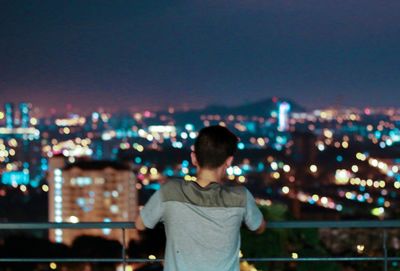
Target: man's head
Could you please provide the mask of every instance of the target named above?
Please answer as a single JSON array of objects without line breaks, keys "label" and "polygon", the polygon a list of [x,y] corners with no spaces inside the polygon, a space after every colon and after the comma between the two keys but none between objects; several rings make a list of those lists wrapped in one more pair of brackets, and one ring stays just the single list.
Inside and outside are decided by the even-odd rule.
[{"label": "man's head", "polygon": [[226,128],[222,126],[211,126],[201,129],[197,138],[194,145],[194,151],[192,154],[192,161],[194,165],[203,168],[212,169],[216,169],[222,166],[229,166],[233,160],[233,156],[237,149],[238,138],[230,131]]}]

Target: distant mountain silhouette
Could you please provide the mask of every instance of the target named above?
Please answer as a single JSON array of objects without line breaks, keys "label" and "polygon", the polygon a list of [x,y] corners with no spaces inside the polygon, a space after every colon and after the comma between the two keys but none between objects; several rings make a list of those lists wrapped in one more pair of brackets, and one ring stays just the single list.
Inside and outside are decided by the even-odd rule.
[{"label": "distant mountain silhouette", "polygon": [[[270,98],[259,101],[236,106],[211,105],[204,108],[200,109],[185,111],[176,112],[175,117],[176,121],[182,121],[199,119],[201,115],[222,115],[222,116],[231,114],[235,115],[254,116],[266,116],[270,114],[270,112],[277,109],[277,104],[276,100],[274,102],[274,98]],[[289,99],[277,99],[279,101],[284,101],[288,102],[291,106],[291,112],[304,112],[307,110],[298,104]]]},{"label": "distant mountain silhouette", "polygon": [[290,104],[292,112],[306,112],[306,109],[300,105],[289,99],[285,99],[281,98],[280,99],[268,98],[260,101],[234,106],[210,105],[204,108],[186,111],[179,111],[175,113],[174,118],[178,123],[183,122],[196,122],[200,121],[200,115],[218,115],[225,116],[230,115],[257,116],[269,116],[271,111],[277,110],[277,103],[280,101],[285,101]]},{"label": "distant mountain silhouette", "polygon": [[[223,115],[228,114],[240,115],[253,116],[264,116],[271,111],[277,108],[277,102],[275,102],[270,98],[259,101],[237,106],[231,106],[211,105],[203,109],[203,114],[219,114]],[[298,112],[306,112],[305,108],[292,101],[288,99],[281,99],[277,101],[284,101],[288,102],[291,106],[291,111]]]}]

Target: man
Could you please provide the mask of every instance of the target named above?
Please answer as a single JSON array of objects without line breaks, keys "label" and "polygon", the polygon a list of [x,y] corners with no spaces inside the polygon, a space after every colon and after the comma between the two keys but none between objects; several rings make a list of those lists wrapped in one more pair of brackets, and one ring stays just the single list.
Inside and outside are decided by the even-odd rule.
[{"label": "man", "polygon": [[265,222],[260,211],[257,207],[254,198],[245,187],[223,184],[222,181],[226,173],[226,169],[231,166],[238,141],[237,137],[225,127],[219,126],[212,126],[201,129],[194,145],[194,150],[191,154],[192,163],[197,169],[197,182],[188,182],[177,180],[167,182],[151,197],[141,211],[136,223],[137,229],[154,228],[158,222],[164,223],[167,240],[165,254],[164,271],[239,271],[240,228],[243,221],[250,230],[260,233],[265,230]]}]

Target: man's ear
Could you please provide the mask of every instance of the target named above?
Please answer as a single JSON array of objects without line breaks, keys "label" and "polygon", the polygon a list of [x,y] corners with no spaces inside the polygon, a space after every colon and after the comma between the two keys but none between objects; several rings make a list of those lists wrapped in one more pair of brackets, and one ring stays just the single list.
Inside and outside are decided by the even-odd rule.
[{"label": "man's ear", "polygon": [[229,156],[226,160],[225,164],[226,164],[227,167],[230,167],[233,161],[234,157],[233,156]]},{"label": "man's ear", "polygon": [[196,167],[198,167],[198,162],[195,154],[192,150],[191,154],[191,158],[192,164]]}]

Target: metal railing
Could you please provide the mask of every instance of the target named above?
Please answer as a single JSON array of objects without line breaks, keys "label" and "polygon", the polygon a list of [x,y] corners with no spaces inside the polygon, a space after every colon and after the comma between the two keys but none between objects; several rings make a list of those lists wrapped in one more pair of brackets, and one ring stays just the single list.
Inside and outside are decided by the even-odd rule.
[{"label": "metal railing", "polygon": [[[267,223],[267,228],[272,229],[293,229],[316,228],[336,228],[334,229],[344,228],[348,229],[353,228],[373,228],[382,230],[382,246],[383,256],[379,257],[371,257],[367,256],[361,257],[301,257],[297,258],[287,257],[245,258],[242,258],[241,261],[257,262],[310,262],[315,261],[338,262],[351,262],[379,261],[383,262],[383,270],[388,271],[388,262],[395,261],[400,261],[400,257],[389,257],[387,246],[387,230],[395,228],[400,229],[400,220],[388,220],[386,221],[293,221],[271,222]],[[121,258],[0,258],[0,262],[61,262],[68,263],[75,262],[97,263],[101,262],[118,263],[122,263],[124,271],[127,263],[159,262],[163,261],[160,259],[128,258],[126,254],[126,230],[135,228],[134,222],[82,222],[78,223],[0,223],[0,230],[31,230],[66,229],[121,229],[122,245]]]}]

